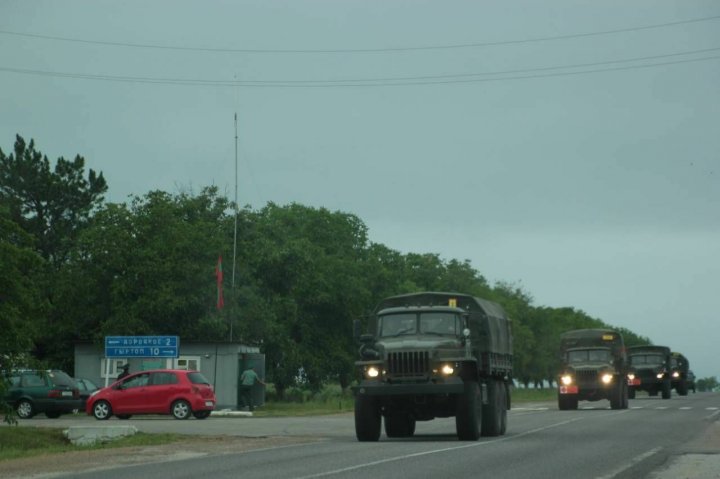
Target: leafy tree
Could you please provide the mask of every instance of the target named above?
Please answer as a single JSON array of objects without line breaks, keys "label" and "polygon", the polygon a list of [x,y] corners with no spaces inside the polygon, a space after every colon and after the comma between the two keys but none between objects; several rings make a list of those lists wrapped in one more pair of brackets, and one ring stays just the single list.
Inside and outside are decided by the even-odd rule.
[{"label": "leafy tree", "polygon": [[35,148],[33,139],[28,145],[21,136],[17,135],[13,151],[7,156],[0,148],[0,200],[9,206],[11,219],[37,239],[36,246],[40,254],[52,264],[58,265],[63,263],[78,233],[87,223],[94,209],[101,205],[107,186],[102,174],[90,169],[86,179],[84,175],[85,159],[78,155],[71,161],[59,157],[52,171],[48,158]]},{"label": "leafy tree", "polygon": [[718,381],[716,377],[712,376],[713,377],[708,377],[696,380],[697,389],[701,392],[709,392],[716,391],[719,385]]},{"label": "leafy tree", "polygon": [[[34,328],[44,313],[46,305],[37,286],[37,279],[42,270],[42,260],[33,250],[32,238],[24,232],[13,222],[9,220],[9,211],[4,207],[0,207],[0,372],[11,370],[23,362],[32,348],[32,339],[36,332]],[[6,422],[13,422],[12,411],[6,403],[0,401],[0,411]],[[0,374],[0,399],[4,396],[7,386],[4,375]]]}]

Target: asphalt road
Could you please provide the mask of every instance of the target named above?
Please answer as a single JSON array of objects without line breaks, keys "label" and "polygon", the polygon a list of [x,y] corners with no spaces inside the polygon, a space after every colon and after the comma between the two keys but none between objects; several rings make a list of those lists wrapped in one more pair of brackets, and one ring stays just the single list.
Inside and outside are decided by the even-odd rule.
[{"label": "asphalt road", "polygon": [[[453,418],[418,423],[415,437],[408,439],[388,439],[383,435],[378,443],[358,443],[354,436],[353,418],[351,414],[298,418],[210,418],[206,420],[177,421],[171,418],[136,418],[126,421],[110,420],[107,424],[132,424],[145,432],[169,432],[210,435],[323,437],[324,440],[234,454],[208,455],[184,460],[140,465],[64,477],[117,479],[154,477],[175,478],[311,478],[326,477],[349,478],[385,477],[400,478],[492,477],[507,478],[615,478],[664,477],[661,473],[687,454],[715,461],[720,451],[720,394],[702,393],[669,399],[643,398],[631,400],[629,410],[611,411],[608,401],[581,402],[579,411],[558,411],[556,405],[551,403],[521,404],[510,412],[507,436],[482,439],[476,442],[461,442],[456,439]],[[65,427],[76,424],[91,425],[97,422],[91,418],[64,418],[52,420],[39,418],[24,421],[22,425]],[[685,477],[706,477],[688,473]]]}]

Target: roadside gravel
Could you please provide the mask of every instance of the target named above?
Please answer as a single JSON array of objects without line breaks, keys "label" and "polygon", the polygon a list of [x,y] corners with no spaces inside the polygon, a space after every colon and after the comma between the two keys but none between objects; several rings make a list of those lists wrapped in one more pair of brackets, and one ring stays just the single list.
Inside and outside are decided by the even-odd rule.
[{"label": "roadside gravel", "polygon": [[46,479],[78,472],[85,473],[126,466],[147,463],[172,461],[212,455],[225,454],[314,442],[323,440],[315,437],[285,437],[189,436],[185,439],[164,445],[76,451],[56,454],[51,454],[0,462],[0,479]]}]

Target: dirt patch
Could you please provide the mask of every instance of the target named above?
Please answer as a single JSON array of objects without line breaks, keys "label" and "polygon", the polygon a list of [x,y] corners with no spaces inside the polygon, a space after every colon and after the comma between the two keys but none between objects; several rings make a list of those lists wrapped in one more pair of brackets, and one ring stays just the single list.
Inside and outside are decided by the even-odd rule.
[{"label": "dirt patch", "polygon": [[0,479],[44,479],[75,472],[88,472],[139,464],[171,461],[211,455],[238,453],[252,450],[281,447],[318,441],[322,439],[307,437],[277,437],[193,436],[169,444],[139,447],[139,446],[98,450],[85,450],[4,461],[0,463]]}]

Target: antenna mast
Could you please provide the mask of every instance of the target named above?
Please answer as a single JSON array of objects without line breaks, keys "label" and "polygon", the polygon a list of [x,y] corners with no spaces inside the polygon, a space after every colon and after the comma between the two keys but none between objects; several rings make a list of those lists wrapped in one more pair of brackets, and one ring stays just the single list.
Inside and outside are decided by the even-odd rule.
[{"label": "antenna mast", "polygon": [[[237,112],[234,116],[235,138],[235,174],[234,197],[234,229],[233,252],[232,276],[231,289],[234,294],[235,288],[236,255],[237,247],[237,232],[238,210],[238,145],[237,122]],[[230,323],[230,342],[233,338],[233,318],[231,312]]]}]

